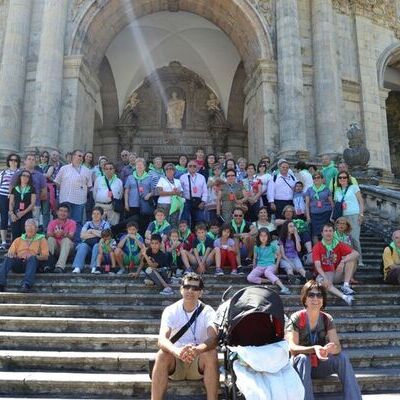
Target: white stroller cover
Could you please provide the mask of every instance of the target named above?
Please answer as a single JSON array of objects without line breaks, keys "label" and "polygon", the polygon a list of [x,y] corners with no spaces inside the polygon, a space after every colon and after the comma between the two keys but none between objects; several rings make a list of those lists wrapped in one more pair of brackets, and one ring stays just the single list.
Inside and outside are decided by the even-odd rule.
[{"label": "white stroller cover", "polygon": [[240,359],[233,361],[233,368],[237,378],[236,384],[247,400],[297,400],[304,399],[304,388],[301,380],[299,376],[292,366],[289,360],[289,346],[287,341],[283,340],[279,342],[258,347],[256,346],[245,346],[229,347],[230,350],[237,353]]}]

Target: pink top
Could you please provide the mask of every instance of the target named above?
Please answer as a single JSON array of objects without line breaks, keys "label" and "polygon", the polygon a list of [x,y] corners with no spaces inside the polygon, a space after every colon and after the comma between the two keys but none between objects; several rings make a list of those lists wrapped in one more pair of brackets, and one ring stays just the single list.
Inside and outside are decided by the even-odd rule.
[{"label": "pink top", "polygon": [[[70,235],[74,235],[76,230],[76,223],[73,219],[68,219],[64,221],[60,221],[59,219],[55,219],[51,221],[50,222],[47,229],[47,233],[53,234],[60,230]],[[60,244],[62,239],[65,237],[63,236],[59,236],[61,237],[54,236],[58,244]]]}]

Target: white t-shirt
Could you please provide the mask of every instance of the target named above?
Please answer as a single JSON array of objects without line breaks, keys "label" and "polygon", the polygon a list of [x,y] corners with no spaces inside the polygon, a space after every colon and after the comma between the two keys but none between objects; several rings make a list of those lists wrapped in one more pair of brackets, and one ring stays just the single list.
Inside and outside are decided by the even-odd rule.
[{"label": "white t-shirt", "polygon": [[[183,192],[182,187],[180,181],[180,180],[174,178],[174,183],[170,182],[166,177],[161,177],[158,182],[156,187],[162,189],[162,191],[169,192],[176,188],[180,191]],[[161,204],[171,204],[171,196],[160,196],[158,199],[158,203]]]},{"label": "white t-shirt", "polygon": [[[216,314],[212,307],[208,305],[205,305],[204,309],[185,333],[175,344],[178,347],[183,347],[188,344],[195,344],[197,345],[203,343],[208,337],[207,331],[208,327],[215,327],[214,323],[216,318]],[[183,308],[183,299],[182,299],[164,309],[161,319],[160,331],[165,327],[171,328],[171,333],[169,337],[172,338],[190,319],[194,311],[190,313],[186,313]]]}]

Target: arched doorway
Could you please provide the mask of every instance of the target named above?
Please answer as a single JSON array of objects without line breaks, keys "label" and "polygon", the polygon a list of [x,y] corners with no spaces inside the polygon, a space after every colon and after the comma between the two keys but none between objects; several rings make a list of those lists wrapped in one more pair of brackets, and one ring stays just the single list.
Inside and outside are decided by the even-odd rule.
[{"label": "arched doorway", "polygon": [[[216,96],[222,112],[213,122],[222,130],[229,126],[228,115],[235,115],[235,126],[233,130],[237,136],[231,140],[226,140],[218,133],[212,132],[226,144],[233,147],[242,155],[247,155],[247,139],[240,136],[244,133],[243,120],[243,108],[253,110],[253,129],[249,128],[249,136],[258,137],[249,141],[249,154],[264,153],[265,136],[272,136],[277,133],[266,132],[268,119],[264,114],[271,113],[271,109],[262,105],[266,97],[262,94],[264,82],[260,85],[254,72],[261,75],[260,61],[273,59],[271,41],[260,17],[251,5],[238,0],[221,1],[211,7],[208,1],[204,0],[169,1],[165,2],[137,0],[105,3],[92,2],[76,19],[76,25],[69,47],[69,55],[82,55],[90,69],[100,77],[105,56],[111,68],[118,100],[118,129],[123,121],[128,99],[137,89],[148,83],[147,78],[161,68],[167,68],[173,60],[179,62],[182,68],[187,68],[203,80],[209,96]],[[143,59],[127,78],[128,65],[117,65],[114,51],[120,35],[125,30],[135,29],[139,21],[145,21],[145,18],[158,18],[161,23],[153,24],[152,39],[160,41],[152,48],[158,47],[157,59],[149,60],[145,52],[137,52]],[[197,23],[185,26],[190,16],[205,20],[210,25],[207,31],[220,41],[222,33],[230,45],[219,42],[219,51],[217,41],[203,35],[202,40],[198,40],[195,47],[198,54],[194,53],[190,60],[177,57],[174,53],[182,47],[191,45],[189,36],[202,37],[195,30],[205,28]],[[162,20],[162,14],[168,14],[170,19],[178,15],[182,18],[175,18],[188,33],[179,46],[169,46],[173,42],[177,43],[176,32],[170,31],[167,37],[156,36],[165,28],[166,19]],[[101,145],[115,154],[120,144],[107,137]],[[237,55],[235,60],[231,55],[231,63],[224,65],[226,50],[229,46],[233,48]],[[251,80],[256,88],[243,94],[245,80]],[[147,48],[150,22],[146,21],[144,46]],[[214,46],[213,51],[205,55],[204,51],[211,41]],[[237,100],[231,97],[238,92],[238,86],[242,89],[241,98]],[[242,115],[237,115],[230,107],[239,105]],[[103,125],[108,124],[104,109],[104,101],[102,95],[103,111]],[[205,147],[215,148],[214,141],[205,143]],[[239,117],[242,121],[241,126],[236,123]],[[147,67],[149,62],[153,64],[153,69]],[[219,31],[219,39],[213,31]],[[203,103],[200,108],[206,105],[208,98]],[[119,48],[120,53],[124,53],[124,48]],[[99,141],[95,137],[95,144],[99,145]],[[125,75],[123,84],[120,78]],[[239,68],[242,74],[236,74]],[[160,88],[160,97],[164,97]],[[273,137],[270,142],[276,142]],[[108,77],[107,82],[113,81]],[[219,76],[214,71],[219,71]],[[141,40],[140,36],[135,39]]]}]

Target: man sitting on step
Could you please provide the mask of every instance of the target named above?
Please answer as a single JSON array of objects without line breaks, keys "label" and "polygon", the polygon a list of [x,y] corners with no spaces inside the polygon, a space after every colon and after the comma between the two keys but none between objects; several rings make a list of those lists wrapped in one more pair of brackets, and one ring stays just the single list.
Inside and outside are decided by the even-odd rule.
[{"label": "man sitting on step", "polygon": [[384,249],[383,256],[383,262],[384,282],[390,284],[400,284],[400,230],[396,230],[392,235],[392,242]]},{"label": "man sitting on step", "polygon": [[28,219],[25,223],[25,234],[15,239],[9,249],[4,261],[0,266],[0,292],[4,291],[7,284],[7,275],[11,269],[17,273],[25,273],[21,286],[21,291],[26,293],[30,291],[35,279],[35,274],[40,262],[46,261],[49,255],[48,245],[44,235],[37,233],[38,229],[38,222],[34,219]]},{"label": "man sitting on step", "polygon": [[214,323],[216,314],[213,309],[199,300],[203,293],[204,285],[202,277],[194,273],[187,273],[183,279],[181,289],[182,299],[165,308],[162,315],[158,344],[160,349],[157,354],[152,376],[152,400],[160,400],[164,398],[168,384],[168,377],[172,380],[198,380],[203,379],[207,394],[207,400],[217,400],[219,383],[217,353],[215,349],[217,342],[217,333]]}]

